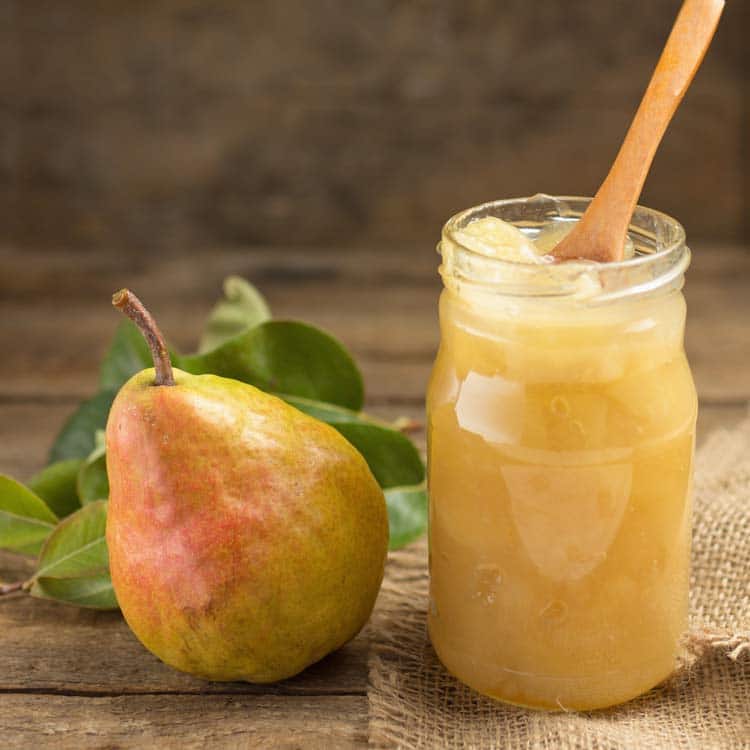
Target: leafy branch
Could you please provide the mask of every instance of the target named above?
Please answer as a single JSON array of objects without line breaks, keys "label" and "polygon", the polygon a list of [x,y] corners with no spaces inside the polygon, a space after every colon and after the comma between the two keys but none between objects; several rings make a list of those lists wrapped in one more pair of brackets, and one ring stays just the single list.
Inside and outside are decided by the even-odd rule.
[{"label": "leafy branch", "polygon": [[[170,349],[171,364],[194,374],[210,373],[237,379],[279,396],[298,409],[334,427],[362,454],[385,494],[389,517],[391,549],[401,547],[423,534],[428,519],[424,464],[412,441],[404,433],[414,426],[408,419],[392,424],[362,413],[364,391],[361,373],[345,348],[329,334],[304,322],[272,320],[268,304],[256,288],[237,276],[224,281],[224,295],[208,317],[197,354],[181,355]],[[152,364],[149,348],[132,322],[120,323],[100,368],[100,392],[80,404],[58,433],[49,455],[49,464],[25,485],[0,474],[0,549],[39,556],[35,574],[27,581],[0,584],[0,596],[25,591],[34,596],[97,609],[118,608],[109,575],[105,533],[108,484],[103,433],[114,395],[131,376]]]}]

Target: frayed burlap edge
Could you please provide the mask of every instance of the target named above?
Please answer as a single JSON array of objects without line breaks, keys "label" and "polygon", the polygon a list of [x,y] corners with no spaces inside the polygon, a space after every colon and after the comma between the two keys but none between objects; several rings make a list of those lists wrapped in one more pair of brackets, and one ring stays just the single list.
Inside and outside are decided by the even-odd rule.
[{"label": "frayed burlap edge", "polygon": [[384,583],[373,618],[368,690],[370,743],[373,748],[545,748],[605,750],[681,748],[737,750],[750,748],[750,417],[734,430],[720,430],[711,435],[696,456],[694,530],[691,584],[691,621],[683,660],[672,677],[646,695],[618,708],[589,713],[544,713],[515,708],[484,698],[451,677],[440,664],[426,636],[426,611],[428,592],[425,540],[390,555]]}]

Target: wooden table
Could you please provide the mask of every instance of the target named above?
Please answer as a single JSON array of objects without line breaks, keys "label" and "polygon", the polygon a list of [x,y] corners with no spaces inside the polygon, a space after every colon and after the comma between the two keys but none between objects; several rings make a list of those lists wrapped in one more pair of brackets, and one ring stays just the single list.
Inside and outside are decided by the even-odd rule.
[{"label": "wooden table", "polygon": [[[113,290],[128,284],[148,303],[171,342],[189,351],[226,275],[236,272],[254,281],[267,296],[277,317],[303,318],[331,330],[351,348],[364,371],[370,412],[392,418],[403,415],[421,418],[426,381],[438,339],[436,301],[440,286],[436,273],[437,257],[428,249],[341,249],[320,252],[299,248],[230,248],[182,257],[130,258],[125,254],[66,251],[40,252],[0,248],[0,471],[25,479],[41,466],[55,432],[79,399],[96,391],[98,362],[119,319],[108,303]],[[0,746],[4,748],[118,747],[365,747],[368,739],[368,632],[295,679],[271,686],[206,683],[169,669],[139,646],[118,613],[96,613],[13,595],[0,601]],[[750,249],[697,244],[687,290],[689,308],[688,349],[701,400],[699,439],[719,425],[734,425],[745,413],[750,393]],[[0,552],[0,580],[17,580],[29,571],[29,563],[14,555]]]}]

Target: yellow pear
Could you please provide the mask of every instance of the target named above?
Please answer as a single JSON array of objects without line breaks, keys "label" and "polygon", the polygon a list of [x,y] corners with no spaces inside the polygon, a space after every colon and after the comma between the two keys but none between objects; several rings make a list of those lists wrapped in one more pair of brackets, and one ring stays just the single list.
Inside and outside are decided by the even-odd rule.
[{"label": "yellow pear", "polygon": [[112,299],[140,328],[151,346],[155,367],[137,374],[124,385],[112,406],[106,430],[107,464],[110,487],[107,533],[112,581],[122,613],[138,639],[164,662],[180,670],[211,680],[275,681],[292,676],[353,638],[369,618],[381,583],[388,542],[388,523],[384,496],[362,456],[333,428],[304,414],[283,401],[242,382],[211,375],[194,375],[172,368],[162,336],[150,315],[133,294],[124,289]]}]

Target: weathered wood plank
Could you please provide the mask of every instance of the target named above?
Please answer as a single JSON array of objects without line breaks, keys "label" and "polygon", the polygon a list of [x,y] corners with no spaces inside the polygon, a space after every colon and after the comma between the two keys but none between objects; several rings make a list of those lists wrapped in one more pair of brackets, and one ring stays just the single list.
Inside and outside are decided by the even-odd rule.
[{"label": "weathered wood plank", "polygon": [[[0,601],[0,653],[3,659],[0,674],[0,692],[17,692],[72,693],[84,695],[114,695],[134,693],[322,695],[338,694],[364,694],[366,688],[368,637],[363,633],[341,649],[294,678],[270,685],[256,685],[240,682],[222,683],[200,680],[172,669],[145,650],[135,638],[118,612],[96,612],[34,599],[24,594],[3,597]],[[0,551],[0,580],[20,580],[31,572],[31,566],[27,561]]]},{"label": "weathered wood plank", "polygon": [[209,748],[247,749],[268,748],[317,750],[362,747],[367,743],[367,696],[270,697],[266,696],[167,696],[163,695],[92,697],[6,694],[0,697],[0,734],[3,748],[23,750],[30,748],[134,748],[155,747],[185,750]]},{"label": "weathered wood plank", "polygon": [[[93,256],[103,246],[127,247],[143,257],[150,249],[231,241],[318,244],[355,236],[366,242],[400,239],[429,242],[434,226],[455,209],[494,196],[548,192],[591,193],[605,174],[648,79],[676,9],[675,0],[653,0],[624,20],[618,3],[503,2],[365,3],[258,0],[250,4],[216,0],[208,5],[197,0],[40,3],[8,0],[1,6],[0,83],[2,130],[0,206],[5,231],[24,243],[85,243]],[[729,3],[715,43],[661,149],[647,186],[647,202],[689,218],[690,230],[709,237],[738,238],[743,215],[741,170],[743,3]]]},{"label": "weathered wood plank", "polygon": [[[313,258],[303,251],[282,252],[267,248],[208,253],[186,260],[170,256],[155,258],[147,264],[105,256],[90,264],[78,253],[68,260],[49,252],[15,252],[7,248],[0,252],[0,349],[4,354],[0,396],[19,398],[35,395],[82,397],[95,391],[98,365],[118,319],[108,302],[112,290],[130,284],[150,306],[170,339],[186,351],[193,347],[207,311],[218,294],[222,277],[235,272],[257,280],[278,317],[304,318],[333,332],[351,348],[364,371],[370,402],[396,401],[417,403],[423,396],[438,339],[436,303],[440,286],[436,271],[437,255],[427,250],[406,261],[400,252],[345,249],[323,252]],[[741,246],[718,247],[697,244],[686,287],[689,309],[687,347],[700,396],[713,401],[737,401],[750,398],[750,337],[746,336],[750,310],[750,252]]]}]

